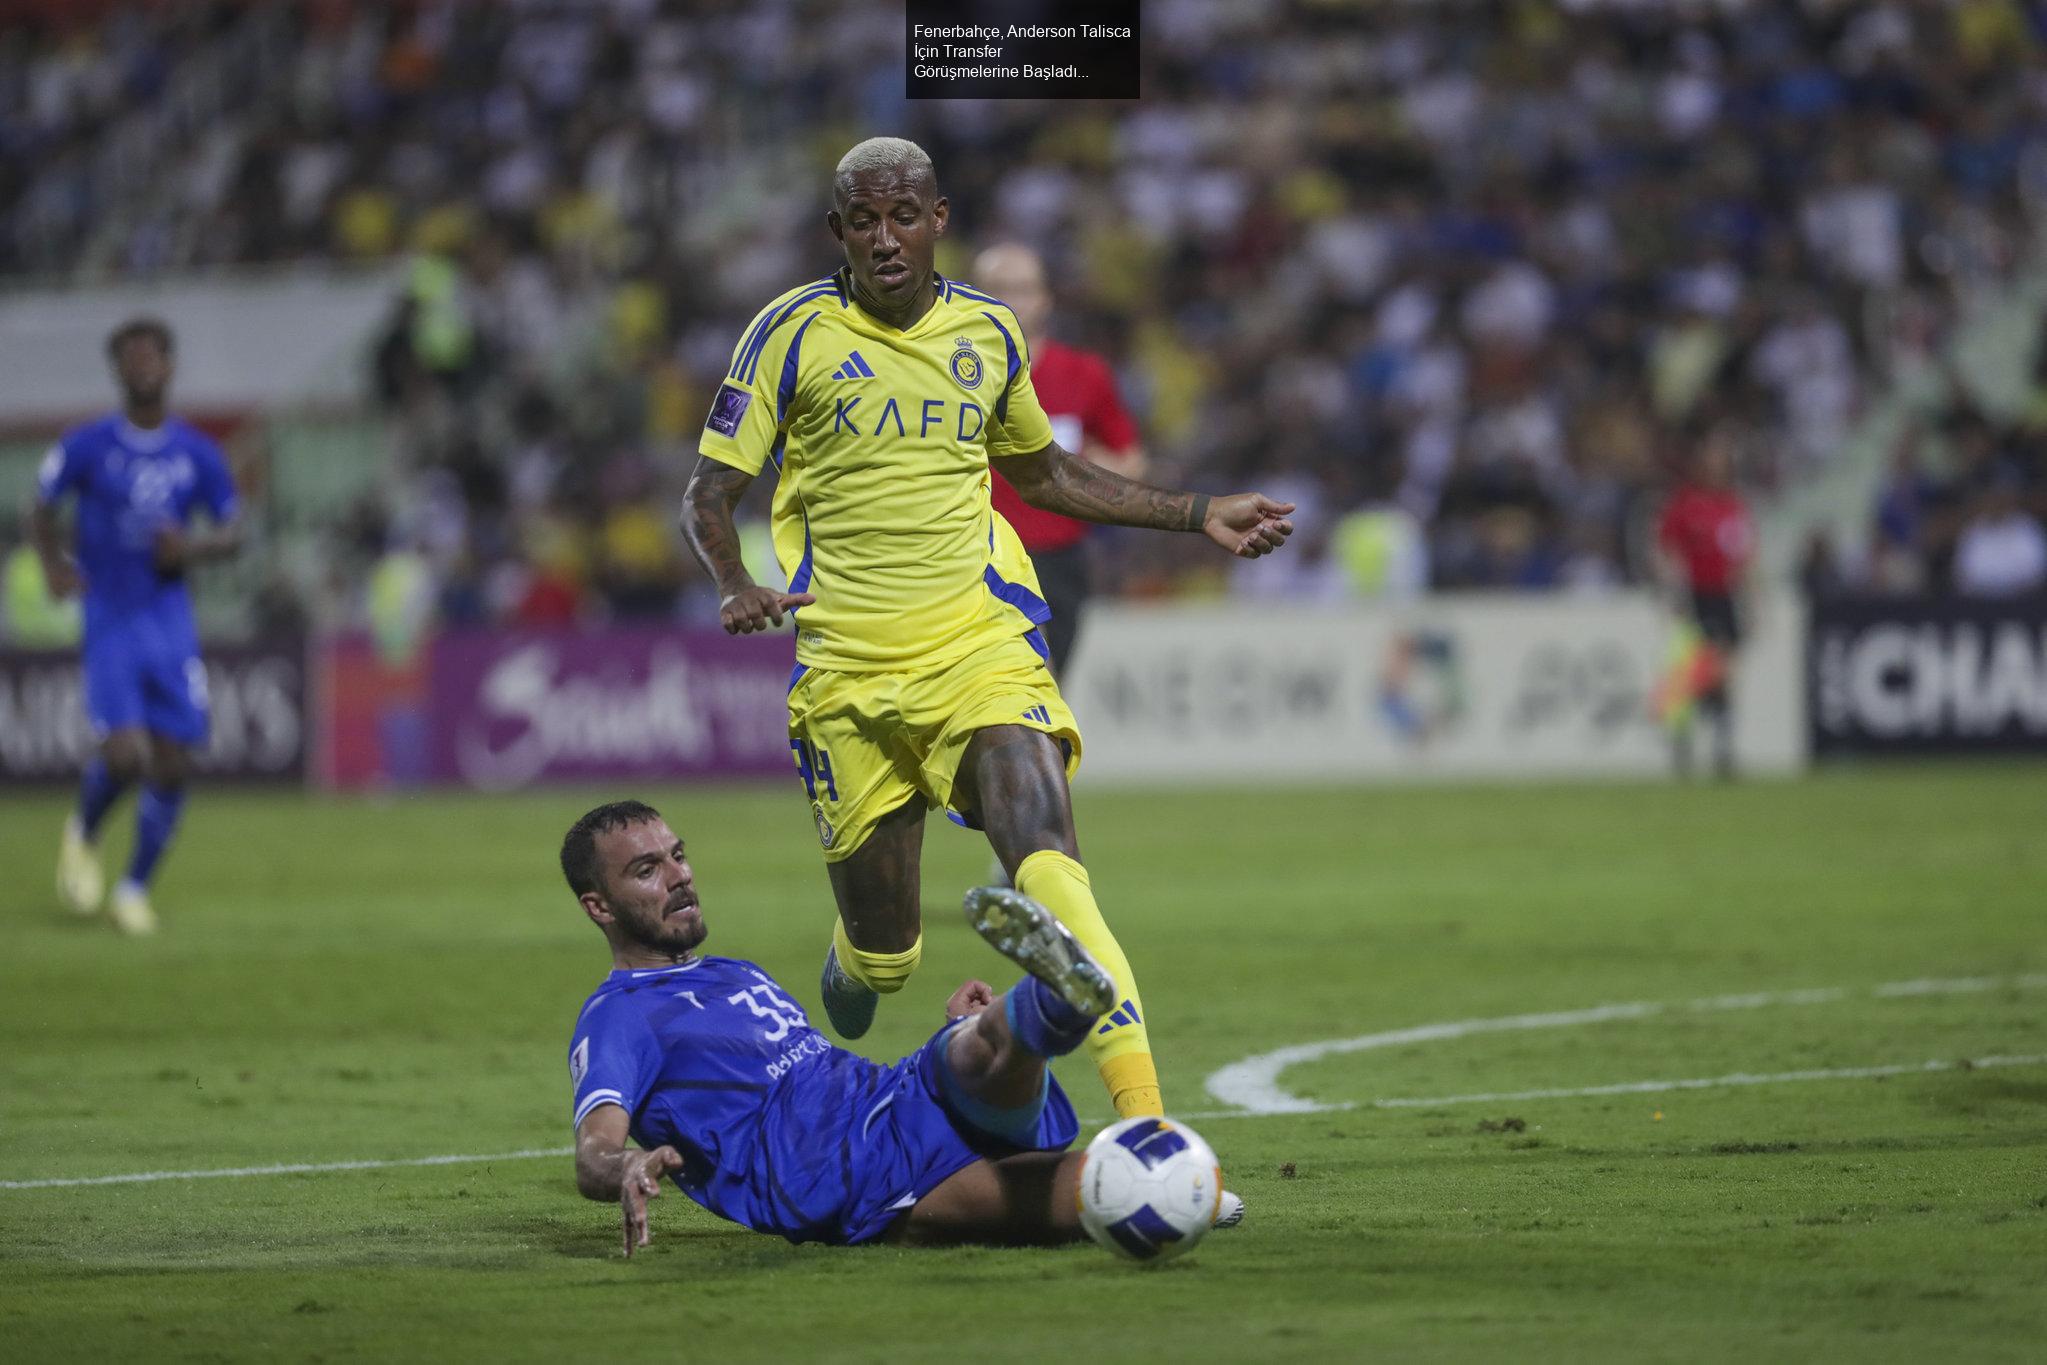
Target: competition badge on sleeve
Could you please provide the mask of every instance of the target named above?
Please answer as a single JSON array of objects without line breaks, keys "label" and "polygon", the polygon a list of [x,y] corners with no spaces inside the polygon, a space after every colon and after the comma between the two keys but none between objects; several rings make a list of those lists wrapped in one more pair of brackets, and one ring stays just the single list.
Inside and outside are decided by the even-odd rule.
[{"label": "competition badge on sleeve", "polygon": [[752,393],[729,384],[723,384],[720,388],[713,404],[707,423],[709,429],[728,438],[734,438],[752,400]]}]

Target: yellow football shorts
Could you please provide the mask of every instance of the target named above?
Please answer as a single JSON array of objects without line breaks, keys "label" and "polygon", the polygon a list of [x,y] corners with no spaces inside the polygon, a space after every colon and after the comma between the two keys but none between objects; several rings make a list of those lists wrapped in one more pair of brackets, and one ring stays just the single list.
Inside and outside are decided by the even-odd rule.
[{"label": "yellow football shorts", "polygon": [[957,768],[975,731],[1010,723],[1046,732],[1062,743],[1069,780],[1080,765],[1081,742],[1077,724],[1046,664],[1024,636],[1015,635],[931,672],[838,672],[816,668],[802,670],[789,691],[791,749],[809,797],[827,862],[843,860],[861,847],[882,818],[919,796],[931,807],[949,807]]}]

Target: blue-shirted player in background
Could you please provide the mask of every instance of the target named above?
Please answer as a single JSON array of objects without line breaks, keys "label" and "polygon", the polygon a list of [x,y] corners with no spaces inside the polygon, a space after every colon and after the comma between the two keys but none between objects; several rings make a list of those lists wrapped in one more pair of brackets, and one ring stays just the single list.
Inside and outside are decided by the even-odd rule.
[{"label": "blue-shirted player in background", "polygon": [[[79,914],[96,913],[105,890],[95,845],[106,814],[129,785],[142,781],[134,853],[107,906],[116,926],[131,934],[150,934],[157,924],[146,890],[182,814],[191,750],[205,741],[208,727],[207,683],[184,574],[188,566],[233,554],[241,542],[235,490],[223,455],[208,437],[167,413],[166,398],[173,367],[173,335],[162,321],[136,318],[110,336],[107,349],[122,392],[123,410],[65,433],[41,467],[32,525],[45,573],[55,596],[83,591],[83,674],[87,711],[101,746],[84,773],[79,806],[64,829],[58,869],[59,894]],[[67,496],[76,499],[76,558],[63,547],[58,507]],[[205,509],[212,526],[188,526],[194,509]]]},{"label": "blue-shirted player in background", "polygon": [[1000,998],[980,981],[967,981],[948,1000],[948,1024],[918,1051],[890,1066],[871,1061],[830,1043],[770,976],[746,960],[694,955],[707,933],[684,845],[652,807],[628,800],[599,807],[575,822],[560,857],[569,884],[610,943],[615,969],[583,1006],[570,1046],[578,1187],[587,1198],[622,1204],[626,1255],[648,1241],[646,1205],[669,1175],[692,1200],[726,1219],[794,1241],[1041,1244],[1077,1240],[1080,1154],[1064,1152],[1079,1131],[1073,1109],[1044,1063],[1079,1047],[1115,995],[1113,981],[1046,909],[1009,889],[986,888],[969,896],[969,916],[986,940],[1031,974]]}]

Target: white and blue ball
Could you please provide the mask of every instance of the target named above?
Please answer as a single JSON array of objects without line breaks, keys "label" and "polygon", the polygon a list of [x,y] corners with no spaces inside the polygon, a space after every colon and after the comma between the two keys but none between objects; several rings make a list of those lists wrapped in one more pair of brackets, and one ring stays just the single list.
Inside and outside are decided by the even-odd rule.
[{"label": "white and blue ball", "polygon": [[1122,1120],[1103,1130],[1087,1147],[1080,1177],[1080,1223],[1093,1240],[1120,1256],[1139,1262],[1159,1262],[1187,1253],[1206,1235],[1217,1213],[1222,1186],[1219,1164],[1210,1146],[1187,1125],[1163,1118],[1141,1117]]}]

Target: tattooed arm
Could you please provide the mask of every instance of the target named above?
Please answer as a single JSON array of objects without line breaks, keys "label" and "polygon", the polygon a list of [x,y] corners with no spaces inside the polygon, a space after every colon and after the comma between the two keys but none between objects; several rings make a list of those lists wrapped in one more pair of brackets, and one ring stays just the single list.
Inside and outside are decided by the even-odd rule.
[{"label": "tattooed arm", "polygon": [[781,624],[785,612],[816,600],[810,593],[782,593],[756,584],[743,564],[740,538],[732,513],[755,476],[708,458],[701,457],[685,491],[682,529],[694,556],[712,577],[720,595],[720,622],[729,634],[748,633]]},{"label": "tattooed arm", "polygon": [[1254,493],[1219,496],[1164,489],[1118,475],[1070,454],[1054,443],[1033,454],[1002,457],[999,469],[1026,503],[1038,508],[1094,523],[1176,531],[1199,531],[1233,554],[1251,559],[1276,550],[1291,533],[1293,505],[1276,502]]}]

